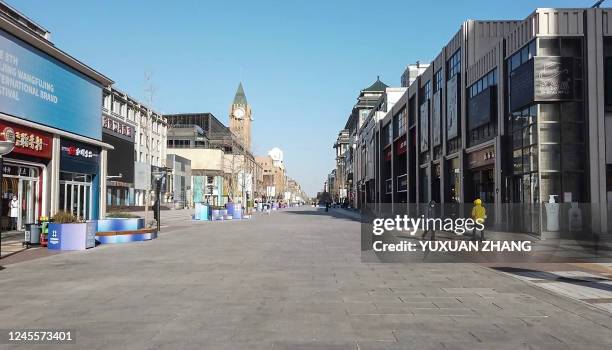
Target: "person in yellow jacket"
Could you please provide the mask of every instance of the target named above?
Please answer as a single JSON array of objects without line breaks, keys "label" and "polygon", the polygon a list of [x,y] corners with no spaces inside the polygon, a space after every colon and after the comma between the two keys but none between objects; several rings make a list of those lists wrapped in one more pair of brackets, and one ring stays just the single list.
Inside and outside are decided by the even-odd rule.
[{"label": "person in yellow jacket", "polygon": [[[482,202],[480,199],[476,199],[475,201],[474,199],[474,206],[472,210],[471,215],[472,219],[477,220],[482,220],[481,223],[483,224],[487,217],[486,212],[486,210],[484,206],[482,206]],[[484,240],[484,229],[478,231],[480,231],[480,241]],[[475,241],[476,237],[476,229],[474,229],[474,233],[473,238]]]}]

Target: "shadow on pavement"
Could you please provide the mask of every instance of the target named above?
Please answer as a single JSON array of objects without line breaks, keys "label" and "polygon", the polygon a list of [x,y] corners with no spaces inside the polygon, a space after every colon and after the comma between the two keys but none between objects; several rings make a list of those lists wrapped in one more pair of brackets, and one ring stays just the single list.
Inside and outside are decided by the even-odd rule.
[{"label": "shadow on pavement", "polygon": [[333,208],[326,212],[324,208],[318,208],[315,210],[298,210],[284,211],[285,213],[301,215],[322,216],[330,216],[335,218],[348,220],[358,222],[360,222],[360,219],[355,217],[351,217],[350,214],[345,214],[338,210]]},{"label": "shadow on pavement", "polygon": [[608,291],[612,291],[612,285],[603,282],[608,282],[611,280],[601,277],[568,277],[559,275],[552,272],[534,270],[522,268],[508,267],[493,267],[491,268],[499,271],[524,277],[535,278],[533,279],[541,280],[561,282],[575,285],[592,288]]}]

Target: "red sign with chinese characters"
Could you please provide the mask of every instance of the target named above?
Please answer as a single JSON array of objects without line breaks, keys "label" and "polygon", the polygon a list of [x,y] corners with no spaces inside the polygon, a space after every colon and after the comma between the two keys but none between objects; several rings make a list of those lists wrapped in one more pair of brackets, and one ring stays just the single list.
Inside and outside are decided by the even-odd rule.
[{"label": "red sign with chinese characters", "polygon": [[15,139],[15,145],[13,151],[9,154],[20,154],[49,159],[52,157],[52,135],[33,129],[10,123],[4,121],[0,121],[0,131],[8,127],[14,129]]},{"label": "red sign with chinese characters", "polygon": [[398,155],[402,155],[406,153],[407,147],[407,143],[406,138],[407,137],[403,136],[397,141],[396,142],[396,154]]},{"label": "red sign with chinese characters", "polygon": [[384,157],[385,161],[391,161],[392,154],[391,147],[388,148],[388,149],[384,151],[384,155],[385,155]]}]

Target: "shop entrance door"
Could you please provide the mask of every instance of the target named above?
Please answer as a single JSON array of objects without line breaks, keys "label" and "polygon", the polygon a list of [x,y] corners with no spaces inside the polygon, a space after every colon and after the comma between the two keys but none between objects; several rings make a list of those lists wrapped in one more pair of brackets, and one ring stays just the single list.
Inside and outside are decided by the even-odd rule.
[{"label": "shop entrance door", "polygon": [[35,223],[37,217],[39,202],[39,178],[39,168],[30,166],[23,166],[6,161],[2,169],[3,173],[2,190],[3,210],[6,212],[1,215],[7,220],[2,220],[2,228],[7,230],[10,226],[10,212],[9,205],[13,197],[16,196],[19,204],[19,209],[17,218],[16,229],[20,230],[24,229],[26,223]]},{"label": "shop entrance door", "polygon": [[[60,210],[71,213],[81,219],[86,220],[91,219],[91,207],[92,189],[91,182],[83,181],[74,181],[80,179],[77,173],[73,181],[60,181],[60,202],[59,206]],[[89,175],[82,175],[83,179],[90,179]]]},{"label": "shop entrance door", "polygon": [[21,213],[18,219],[18,227],[23,228],[26,223],[36,223],[36,214],[38,199],[37,193],[38,185],[38,180],[26,179],[21,178],[19,182],[19,203],[21,203]]}]

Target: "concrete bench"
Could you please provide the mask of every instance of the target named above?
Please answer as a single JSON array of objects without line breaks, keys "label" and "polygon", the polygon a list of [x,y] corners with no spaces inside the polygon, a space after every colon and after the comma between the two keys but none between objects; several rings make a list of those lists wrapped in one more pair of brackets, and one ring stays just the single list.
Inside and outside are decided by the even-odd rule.
[{"label": "concrete bench", "polygon": [[144,228],[136,230],[116,231],[102,231],[96,233],[96,240],[101,244],[109,244],[124,243],[138,241],[143,241],[155,239],[157,238],[157,230],[153,228]]}]

